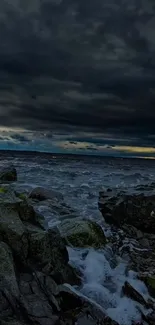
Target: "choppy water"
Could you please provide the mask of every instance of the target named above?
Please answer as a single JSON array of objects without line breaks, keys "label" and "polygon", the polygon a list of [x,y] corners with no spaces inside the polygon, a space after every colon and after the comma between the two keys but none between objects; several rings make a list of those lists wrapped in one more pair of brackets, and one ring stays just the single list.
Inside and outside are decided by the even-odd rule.
[{"label": "choppy water", "polygon": [[[98,159],[89,157],[84,159],[53,158],[45,155],[29,156],[12,156],[3,155],[0,159],[0,166],[12,161],[18,172],[18,184],[24,188],[31,188],[39,185],[49,188],[55,189],[63,194],[66,202],[78,211],[79,216],[97,220],[105,230],[109,229],[105,224],[103,219],[98,209],[98,195],[100,190],[105,187],[108,188],[127,188],[130,190],[134,189],[136,185],[155,183],[155,165],[154,161],[122,159]],[[127,262],[117,256],[113,256],[113,252],[109,249],[102,251],[97,251],[93,249],[75,249],[69,248],[70,262],[81,270],[83,277],[83,286],[79,290],[90,298],[94,300],[102,307],[106,310],[107,314],[117,321],[122,325],[130,325],[133,321],[137,322],[140,321],[140,313],[137,308],[137,304],[131,300],[122,296],[121,292],[122,286],[127,279],[144,297],[148,297],[147,289],[143,283],[137,279],[135,273],[131,271],[127,276],[126,271]],[[48,215],[49,226],[53,223],[52,216]]]}]

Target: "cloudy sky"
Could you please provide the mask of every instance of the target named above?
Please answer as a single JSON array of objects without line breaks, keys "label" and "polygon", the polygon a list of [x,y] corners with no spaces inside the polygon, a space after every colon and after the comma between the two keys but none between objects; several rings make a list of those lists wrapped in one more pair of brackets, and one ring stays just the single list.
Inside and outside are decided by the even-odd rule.
[{"label": "cloudy sky", "polygon": [[0,149],[38,150],[40,151],[77,153],[125,156],[155,157],[155,0],[149,0],[41,0],[0,0]]}]

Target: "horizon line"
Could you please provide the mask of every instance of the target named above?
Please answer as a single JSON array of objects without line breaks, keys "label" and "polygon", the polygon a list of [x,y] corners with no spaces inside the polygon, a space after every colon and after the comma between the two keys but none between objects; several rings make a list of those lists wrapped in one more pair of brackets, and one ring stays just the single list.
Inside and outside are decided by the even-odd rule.
[{"label": "horizon line", "polygon": [[132,159],[149,160],[155,160],[155,157],[149,156],[131,156],[123,155],[117,156],[113,155],[95,154],[91,153],[83,154],[85,153],[80,153],[74,152],[76,153],[58,152],[52,152],[46,151],[34,150],[28,149],[30,150],[18,149],[0,149],[0,153],[8,153],[10,152],[18,154],[23,154],[27,153],[34,154],[51,155],[58,156],[73,156],[86,157],[103,158],[120,159]]}]

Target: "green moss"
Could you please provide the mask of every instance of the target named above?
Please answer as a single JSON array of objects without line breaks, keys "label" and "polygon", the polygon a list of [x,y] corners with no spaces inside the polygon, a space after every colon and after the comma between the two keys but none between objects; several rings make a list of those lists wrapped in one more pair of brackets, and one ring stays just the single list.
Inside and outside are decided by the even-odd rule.
[{"label": "green moss", "polygon": [[142,282],[143,280],[146,285],[151,296],[155,298],[155,275],[147,275],[149,276],[145,276],[141,278]]},{"label": "green moss", "polygon": [[6,188],[2,187],[0,187],[0,193],[7,193],[8,191]]},{"label": "green moss", "polygon": [[147,280],[147,284],[153,289],[155,289],[155,276],[151,276],[153,277],[148,277]]},{"label": "green moss", "polygon": [[26,200],[27,198],[26,194],[24,193],[20,193],[16,195],[18,196],[17,197],[21,199],[22,200]]},{"label": "green moss", "polygon": [[106,238],[102,229],[99,225],[92,221],[79,219],[68,219],[66,220],[60,224],[60,231],[62,236],[66,241],[67,244],[70,244],[75,247],[89,247],[100,248],[105,246],[106,242]]}]

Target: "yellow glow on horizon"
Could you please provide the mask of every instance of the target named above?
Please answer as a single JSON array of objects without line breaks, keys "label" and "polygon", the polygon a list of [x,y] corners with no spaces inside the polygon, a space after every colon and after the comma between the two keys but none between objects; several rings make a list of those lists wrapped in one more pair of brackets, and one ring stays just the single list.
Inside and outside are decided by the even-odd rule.
[{"label": "yellow glow on horizon", "polygon": [[115,146],[111,148],[118,151],[122,151],[128,153],[153,153],[155,154],[155,148],[151,147],[147,147],[131,146]]},{"label": "yellow glow on horizon", "polygon": [[138,158],[143,159],[151,160],[155,160],[155,157],[149,156],[143,156],[145,157],[141,156],[138,156]]}]

